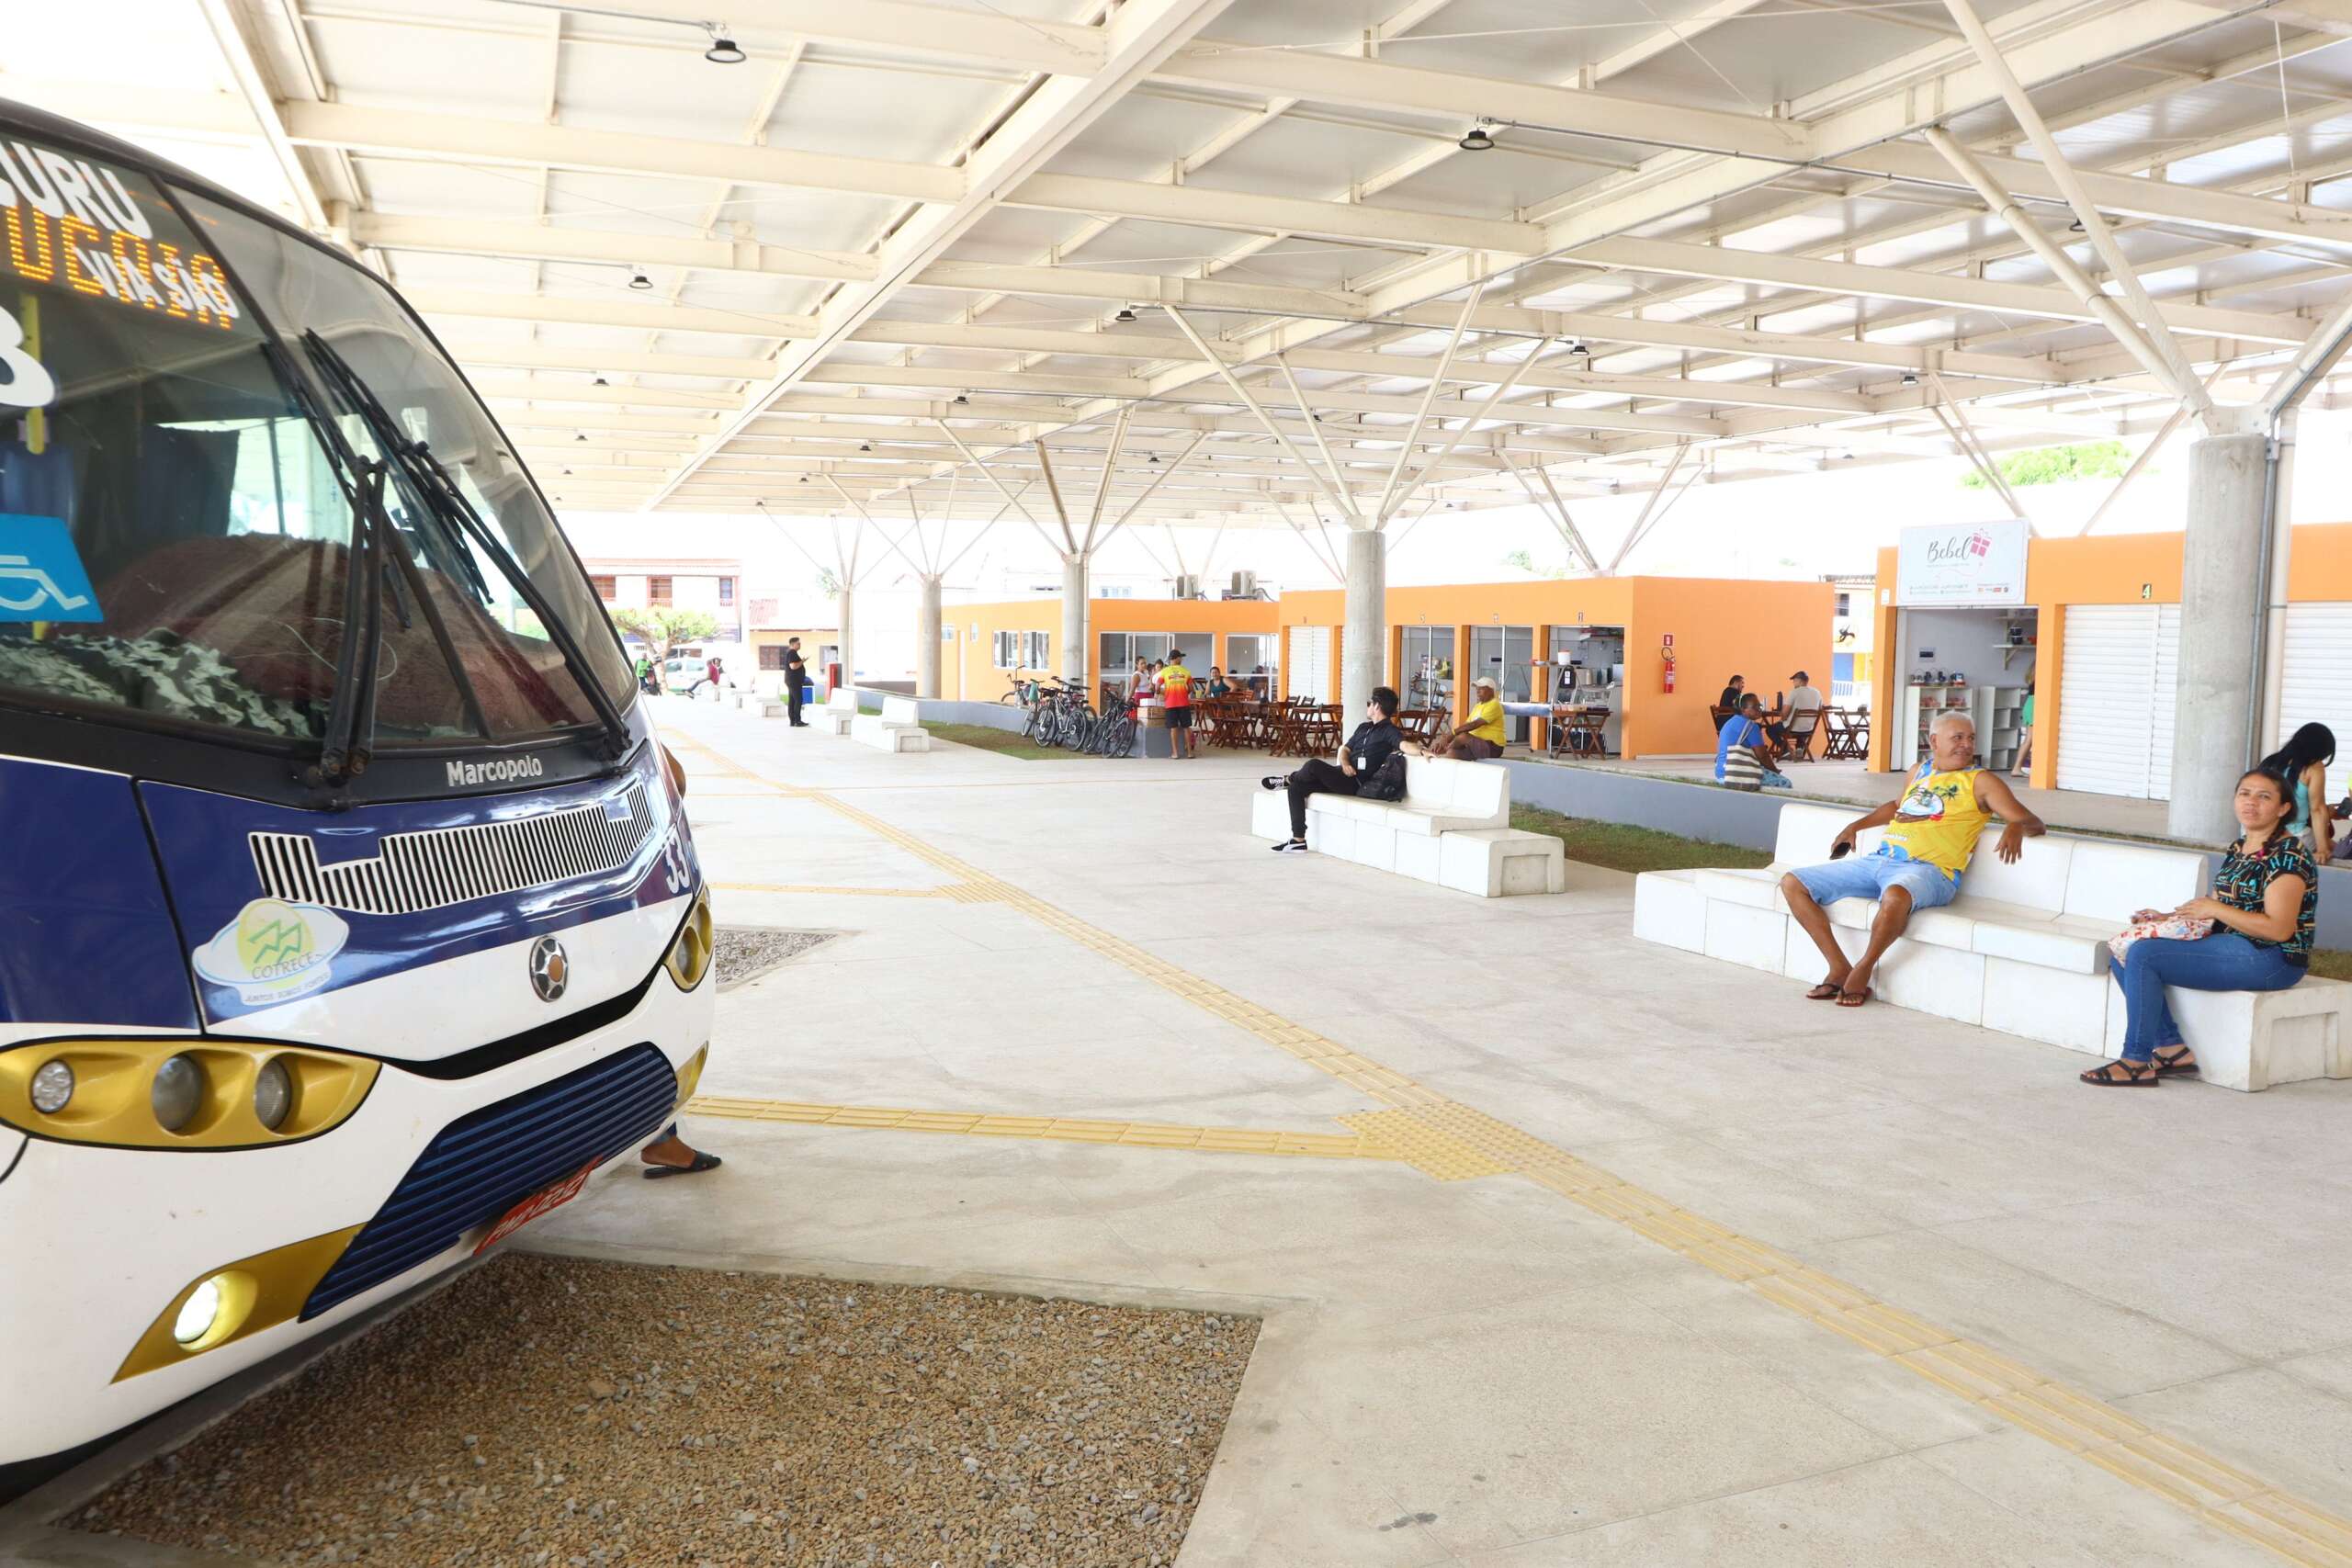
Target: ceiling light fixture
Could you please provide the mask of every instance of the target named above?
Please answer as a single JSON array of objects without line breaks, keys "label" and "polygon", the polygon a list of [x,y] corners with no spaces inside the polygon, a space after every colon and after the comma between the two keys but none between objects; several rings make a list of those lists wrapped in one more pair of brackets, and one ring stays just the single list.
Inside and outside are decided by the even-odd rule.
[{"label": "ceiling light fixture", "polygon": [[640,271],[633,273],[628,284],[630,289],[641,291],[650,290],[653,286],[649,276]]},{"label": "ceiling light fixture", "polygon": [[1120,323],[1134,323],[1139,319],[1132,307],[1123,305],[1114,317],[1114,321]]},{"label": "ceiling light fixture", "polygon": [[1587,362],[1588,366],[1592,356],[1590,349],[1586,344],[1579,340],[1571,343],[1566,351],[1567,356],[1572,359],[1581,359]]},{"label": "ceiling light fixture", "polygon": [[599,388],[605,388],[609,386],[608,380],[601,376],[596,376],[591,385]]},{"label": "ceiling light fixture", "polygon": [[2069,228],[2071,232],[2081,234],[2086,232],[2086,226],[2079,217],[2071,221]]},{"label": "ceiling light fixture", "polygon": [[576,443],[585,443],[589,438],[582,433],[576,433],[575,437]]},{"label": "ceiling light fixture", "polygon": [[967,395],[959,392],[952,401],[957,405],[968,405],[970,400]]},{"label": "ceiling light fixture", "polygon": [[861,442],[859,448],[860,452],[870,454],[873,449],[870,443]]},{"label": "ceiling light fixture", "polygon": [[748,57],[732,38],[727,36],[722,32],[720,24],[706,23],[704,25],[711,39],[711,47],[706,51],[704,58],[710,62],[730,65],[743,63]]},{"label": "ceiling light fixture", "polygon": [[1915,372],[1905,371],[1900,378],[1900,385],[1905,388],[1917,388],[1919,384],[1919,378]]},{"label": "ceiling light fixture", "polygon": [[1487,122],[1482,119],[1462,137],[1457,144],[1462,151],[1481,152],[1494,149],[1496,143],[1487,128]]}]

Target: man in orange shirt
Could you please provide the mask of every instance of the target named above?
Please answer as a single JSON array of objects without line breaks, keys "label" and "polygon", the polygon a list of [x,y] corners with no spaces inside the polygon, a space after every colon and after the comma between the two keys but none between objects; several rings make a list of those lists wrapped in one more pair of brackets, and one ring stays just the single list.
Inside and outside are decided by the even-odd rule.
[{"label": "man in orange shirt", "polygon": [[1192,755],[1190,744],[1193,674],[1182,665],[1183,650],[1171,649],[1169,659],[1159,672],[1159,689],[1166,711],[1172,758],[1182,761]]}]

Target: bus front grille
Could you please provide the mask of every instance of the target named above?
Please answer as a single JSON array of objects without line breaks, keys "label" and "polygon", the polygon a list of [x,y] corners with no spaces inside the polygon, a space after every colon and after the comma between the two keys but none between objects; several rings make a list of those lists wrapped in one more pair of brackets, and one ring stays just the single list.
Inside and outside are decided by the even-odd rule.
[{"label": "bus front grille", "polygon": [[390,834],[381,840],[376,856],[323,866],[308,834],[254,831],[248,835],[253,863],[264,891],[273,897],[352,913],[401,916],[611,872],[634,859],[655,824],[644,784],[639,779],[611,799],[492,823]]},{"label": "bus front grille", "polygon": [[669,1061],[651,1044],[639,1044],[453,1121],[436,1135],[310,1295],[300,1315],[306,1321],[438,1254],[531,1194],[646,1140],[670,1118],[679,1089]]}]

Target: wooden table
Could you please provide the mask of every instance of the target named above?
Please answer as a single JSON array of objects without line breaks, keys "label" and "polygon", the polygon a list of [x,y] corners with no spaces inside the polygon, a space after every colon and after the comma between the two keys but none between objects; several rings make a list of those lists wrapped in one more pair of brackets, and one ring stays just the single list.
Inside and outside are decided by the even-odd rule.
[{"label": "wooden table", "polygon": [[1870,726],[1868,711],[1864,709],[1851,713],[1834,705],[1822,709],[1822,725],[1828,740],[1823,760],[1866,760]]}]

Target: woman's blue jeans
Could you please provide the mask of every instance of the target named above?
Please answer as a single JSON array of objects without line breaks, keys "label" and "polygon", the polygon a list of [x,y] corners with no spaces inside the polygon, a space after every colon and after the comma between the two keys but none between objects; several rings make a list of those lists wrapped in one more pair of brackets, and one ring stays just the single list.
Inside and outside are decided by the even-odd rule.
[{"label": "woman's blue jeans", "polygon": [[2307,971],[2288,962],[2278,946],[2259,944],[2234,931],[2218,931],[2196,941],[2145,938],[2132,944],[2125,958],[2111,961],[2109,970],[2123,992],[2127,1008],[2127,1025],[2122,1055],[2126,1061],[2147,1062],[2155,1050],[2185,1043],[2165,998],[2165,986],[2209,991],[2272,991],[2292,987]]}]

